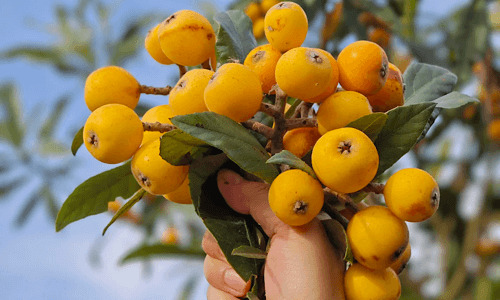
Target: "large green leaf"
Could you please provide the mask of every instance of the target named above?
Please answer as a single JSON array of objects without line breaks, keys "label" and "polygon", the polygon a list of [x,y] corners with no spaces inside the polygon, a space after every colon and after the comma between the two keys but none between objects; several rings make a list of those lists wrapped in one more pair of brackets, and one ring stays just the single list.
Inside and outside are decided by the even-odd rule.
[{"label": "large green leaf", "polygon": [[194,160],[201,157],[212,148],[203,141],[188,134],[179,129],[175,129],[166,133],[161,137],[160,146],[160,156],[169,163],[175,165],[185,165],[190,164]]},{"label": "large green leaf", "polygon": [[251,258],[232,255],[233,249],[243,246],[248,246],[258,248],[259,246],[257,234],[258,228],[254,220],[249,216],[238,214],[227,205],[224,199],[218,190],[216,176],[217,172],[227,161],[227,157],[223,154],[210,156],[197,160],[191,165],[189,175],[191,193],[195,210],[202,220],[207,228],[213,235],[217,241],[226,258],[231,265],[242,278],[247,282],[253,275],[258,275],[262,261]]},{"label": "large green leaf", "polygon": [[445,69],[437,66],[420,63],[412,63],[405,72],[403,76],[405,85],[405,106],[421,103],[429,102],[434,100],[451,92],[457,82],[457,76]]},{"label": "large green leaf", "polygon": [[120,263],[123,264],[148,258],[156,257],[158,258],[162,257],[163,258],[177,256],[182,256],[186,258],[204,259],[206,254],[199,248],[182,248],[176,245],[169,245],[163,244],[157,243],[159,244],[147,245],[142,245],[134,249],[127,254],[121,259]]},{"label": "large green leaf", "polygon": [[346,125],[346,127],[352,127],[364,132],[373,142],[377,139],[378,135],[384,126],[388,118],[387,114],[383,113],[371,113],[373,114],[366,115],[353,121]]},{"label": "large green leaf", "polygon": [[405,154],[411,150],[424,130],[429,120],[436,105],[435,103],[422,103],[414,105],[398,107],[388,112],[388,118],[385,125],[382,129],[375,143],[378,151],[380,160],[377,175],[382,173],[396,162]]},{"label": "large green leaf", "polygon": [[130,166],[129,162],[90,178],[78,186],[68,197],[63,204],[57,216],[56,223],[56,231],[60,231],[69,224],[86,217],[107,211],[108,202],[114,201],[116,197],[128,198],[140,188],[131,172]]},{"label": "large green leaf", "polygon": [[458,92],[454,91],[450,93],[431,101],[437,104],[436,108],[443,108],[448,109],[457,108],[472,102],[479,102],[479,100]]},{"label": "large green leaf", "polygon": [[239,10],[229,10],[231,11],[221,12],[215,15],[214,19],[218,27],[216,31],[216,55],[218,64],[223,64],[227,62],[236,60],[242,63],[250,51],[257,46],[257,44],[252,29],[252,23],[246,14]]},{"label": "large green leaf", "polygon": [[314,178],[317,179],[317,177],[313,169],[302,160],[289,151],[287,150],[282,150],[282,151],[274,155],[266,161],[268,162],[266,163],[275,164],[284,164],[288,165],[293,168],[302,170],[303,171],[307,173]]},{"label": "large green leaf", "polygon": [[233,161],[244,170],[268,182],[272,182],[278,174],[278,169],[274,166],[266,163],[269,155],[256,138],[246,129],[238,123],[225,116],[220,115],[212,112],[204,112],[187,115],[177,116],[171,119],[173,124],[185,132],[223,151]]}]

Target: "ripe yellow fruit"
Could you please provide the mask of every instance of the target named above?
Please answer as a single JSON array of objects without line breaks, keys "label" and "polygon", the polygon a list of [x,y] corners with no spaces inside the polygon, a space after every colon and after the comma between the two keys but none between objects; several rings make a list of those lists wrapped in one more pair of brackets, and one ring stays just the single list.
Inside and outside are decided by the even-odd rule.
[{"label": "ripe yellow fruit", "polygon": [[251,1],[244,9],[245,14],[249,17],[252,22],[256,22],[254,21],[262,17],[262,12],[259,3]]},{"label": "ripe yellow fruit", "polygon": [[332,67],[327,56],[317,49],[302,47],[298,47],[290,50],[283,54],[278,61],[276,66],[275,73],[276,80],[279,86],[288,96],[303,99],[310,99],[319,95],[326,89],[329,83],[332,72]]},{"label": "ripe yellow fruit", "polygon": [[[142,120],[144,122],[149,122],[151,123],[158,122],[166,124],[172,124],[170,119],[176,115],[170,105],[166,104],[167,105],[162,105],[156,106],[150,109],[143,115]],[[141,145],[143,145],[155,139],[159,139],[164,133],[156,131],[145,131]]]},{"label": "ripe yellow fruit", "polygon": [[387,182],[384,189],[384,196],[386,204],[393,213],[401,219],[410,222],[421,222],[431,217],[438,208],[440,199],[440,193],[438,184],[430,174],[423,170],[416,168],[407,168],[394,173]]},{"label": "ripe yellow fruit", "polygon": [[84,126],[83,137],[83,141],[88,151],[99,161],[110,164],[114,164],[122,162],[132,157],[139,148],[143,137],[143,126],[141,121],[135,112],[128,107],[120,104],[108,104],[98,108],[90,114]]},{"label": "ripe yellow fruit", "polygon": [[295,226],[300,226],[306,224],[316,217],[323,205],[324,199],[323,189],[320,183],[315,179],[302,170],[294,169],[283,172],[277,176],[272,183],[269,192],[269,203],[272,210],[278,218],[288,225]]},{"label": "ripe yellow fruit", "polygon": [[161,240],[162,243],[168,245],[173,245],[178,244],[179,240],[179,234],[177,229],[172,227],[170,228],[168,228],[163,232]]},{"label": "ripe yellow fruit", "polygon": [[301,46],[305,39],[308,31],[308,22],[307,17],[303,9],[298,4],[291,2],[282,2],[271,7],[267,12],[265,16],[265,35],[270,44],[281,52],[285,52],[293,48]]},{"label": "ripe yellow fruit", "polygon": [[411,247],[409,242],[403,253],[395,262],[390,265],[390,268],[394,270],[397,273],[395,274],[400,274],[406,267],[407,264],[410,259],[411,255]]},{"label": "ripe yellow fruit", "polygon": [[377,171],[379,162],[379,158],[377,150],[372,141],[360,130],[346,127],[329,131],[322,136],[316,143],[312,152],[312,165],[315,172],[322,183],[333,190],[342,193],[350,193],[358,191],[367,185],[374,177]]},{"label": "ripe yellow fruit", "polygon": [[371,206],[356,213],[349,223],[347,229],[347,234],[354,258],[361,264],[366,267],[371,269],[382,270],[387,268],[401,256],[407,246],[409,239],[409,233],[406,223],[397,217],[387,208],[383,206]]},{"label": "ripe yellow fruit", "polygon": [[171,15],[161,23],[158,32],[159,42],[162,50],[167,57],[177,64],[187,66],[193,66],[198,65],[206,61],[211,57],[215,50],[215,33],[210,23],[205,17],[198,13],[190,10],[181,10]]},{"label": "ripe yellow fruit", "polygon": [[192,200],[190,192],[189,182],[189,178],[187,175],[186,178],[183,182],[180,187],[179,187],[175,190],[167,194],[163,195],[167,200],[177,203],[182,204],[191,204]]},{"label": "ripe yellow fruit", "polygon": [[392,269],[388,268],[380,270],[372,270],[356,263],[351,266],[345,273],[344,282],[345,294],[347,300],[398,300],[401,294],[401,284],[399,279],[395,272]]},{"label": "ripe yellow fruit", "polygon": [[500,141],[500,118],[499,118],[490,122],[487,127],[487,134],[489,138],[493,141]]},{"label": "ripe yellow fruit", "polygon": [[373,113],[367,98],[363,95],[357,92],[351,91],[341,91],[335,93],[327,98],[320,104],[317,115],[318,126],[321,134],[325,134],[328,131],[346,126],[347,124],[361,117]]},{"label": "ripe yellow fruit", "polygon": [[372,95],[367,96],[368,100],[372,107],[373,111],[380,112],[385,112],[398,106],[402,106],[404,103],[404,89],[403,78],[400,70],[393,64],[389,62],[389,67],[388,76],[386,82],[380,91]]},{"label": "ripe yellow fruit", "polygon": [[193,69],[184,74],[179,80],[170,93],[169,98],[169,103],[177,115],[182,115],[200,112],[208,111],[204,101],[204,91],[214,73],[213,71],[204,69]]},{"label": "ripe yellow fruit", "polygon": [[132,172],[137,182],[149,193],[155,195],[161,195],[169,193],[177,189],[185,179],[189,170],[189,166],[175,166],[162,159],[160,155],[160,139],[156,139],[144,145],[137,151],[132,160],[131,165]]},{"label": "ripe yellow fruit", "polygon": [[92,111],[106,104],[121,104],[127,106],[132,109],[136,108],[140,95],[140,84],[129,72],[122,68],[117,66],[107,66],[98,69],[93,72],[87,77],[84,90],[84,96],[87,107]]},{"label": "ripe yellow fruit", "polygon": [[145,48],[152,58],[158,62],[162,64],[169,65],[174,63],[165,55],[161,49],[158,37],[158,29],[160,25],[161,24],[159,24],[149,31],[145,39]]},{"label": "ripe yellow fruit", "polygon": [[295,155],[300,158],[307,154],[312,149],[316,142],[321,136],[316,127],[305,127],[301,128],[298,128],[287,131],[283,137],[283,145],[284,149],[289,151]]},{"label": "ripe yellow fruit", "polygon": [[251,118],[259,109],[263,97],[261,83],[257,75],[249,68],[241,64],[233,63],[226,63],[220,67],[209,82],[204,92],[205,104],[209,110],[228,117],[237,122],[242,122]]},{"label": "ripe yellow fruit", "polygon": [[382,88],[386,81],[388,73],[388,59],[384,50],[378,44],[368,41],[357,41],[345,47],[340,53],[337,59],[340,74],[339,79],[340,84],[345,90],[356,91],[365,95],[371,95],[376,93]]},{"label": "ripe yellow fruit", "polygon": [[260,2],[260,6],[261,10],[264,14],[272,7],[280,2],[279,0],[263,0]]},{"label": "ripe yellow fruit", "polygon": [[264,38],[264,28],[265,24],[264,22],[264,18],[257,18],[253,23],[252,31],[254,36],[257,40],[262,38],[263,36]]},{"label": "ripe yellow fruit", "polygon": [[250,68],[253,72],[257,74],[260,80],[262,85],[262,89],[264,93],[270,93],[271,88],[276,84],[275,71],[277,63],[281,56],[281,52],[280,52],[269,44],[258,46],[251,51],[249,53],[245,59],[244,65]]},{"label": "ripe yellow fruit", "polygon": [[325,89],[321,94],[315,97],[308,99],[304,99],[304,101],[312,103],[319,103],[326,99],[326,98],[334,93],[337,89],[337,88],[339,81],[339,72],[336,60],[334,58],[330,53],[322,49],[317,49],[317,50],[325,55],[328,59],[331,65],[331,71],[330,80]]}]

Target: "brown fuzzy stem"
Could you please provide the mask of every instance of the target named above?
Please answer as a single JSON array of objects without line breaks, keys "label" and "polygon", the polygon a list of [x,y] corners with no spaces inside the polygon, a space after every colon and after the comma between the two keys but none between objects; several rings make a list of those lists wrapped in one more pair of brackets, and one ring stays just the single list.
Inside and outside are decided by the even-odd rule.
[{"label": "brown fuzzy stem", "polygon": [[312,118],[297,118],[293,119],[287,119],[285,123],[286,129],[289,130],[302,127],[316,127],[317,125],[317,120]]},{"label": "brown fuzzy stem", "polygon": [[274,133],[274,129],[259,122],[253,121],[254,120],[249,120],[241,123],[246,128],[250,129],[261,134],[267,138],[267,139],[271,139]]},{"label": "brown fuzzy stem", "polygon": [[267,103],[261,103],[261,106],[259,110],[260,111],[271,116],[275,118],[279,113],[279,112],[276,107],[277,106]]},{"label": "brown fuzzy stem", "polygon": [[207,60],[202,63],[202,68],[207,70],[211,70],[210,62],[208,58]]},{"label": "brown fuzzy stem", "polygon": [[299,118],[301,114],[302,107],[307,106],[307,102],[302,101],[295,109],[294,114],[290,117],[293,118]]},{"label": "brown fuzzy stem", "polygon": [[325,192],[330,194],[334,196],[339,201],[343,204],[345,205],[345,207],[351,210],[355,213],[359,211],[358,205],[352,200],[352,198],[345,194],[342,194],[332,190],[330,188],[326,187],[324,190]]},{"label": "brown fuzzy stem", "polygon": [[333,205],[327,201],[325,201],[323,207],[322,206],[322,211],[323,211],[327,214],[334,220],[338,221],[346,230],[349,222],[345,217],[341,215]]},{"label": "brown fuzzy stem", "polygon": [[370,183],[362,190],[365,192],[379,194],[383,194],[384,189],[385,185],[380,183]]},{"label": "brown fuzzy stem", "polygon": [[275,107],[277,112],[273,116],[275,120],[274,133],[271,138],[271,154],[278,153],[283,150],[283,137],[286,131],[286,120],[283,112],[285,107],[287,96],[278,86],[276,92],[276,103]]},{"label": "brown fuzzy stem", "polygon": [[179,69],[179,77],[181,77],[187,72],[187,68],[185,66],[177,64],[177,65]]},{"label": "brown fuzzy stem", "polygon": [[145,85],[140,85],[140,93],[146,94],[163,95],[169,95],[169,94],[173,88],[174,87],[169,86],[163,87],[153,87]]},{"label": "brown fuzzy stem", "polygon": [[150,131],[167,132],[175,129],[177,128],[173,125],[164,123],[156,122],[143,122],[143,125],[144,131]]}]

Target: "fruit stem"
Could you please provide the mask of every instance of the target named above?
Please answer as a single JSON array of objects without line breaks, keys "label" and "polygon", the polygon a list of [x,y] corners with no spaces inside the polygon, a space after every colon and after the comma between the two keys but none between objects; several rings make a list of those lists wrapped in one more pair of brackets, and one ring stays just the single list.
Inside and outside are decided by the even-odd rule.
[{"label": "fruit stem", "polygon": [[343,204],[345,205],[345,207],[351,210],[355,213],[359,211],[360,210],[358,206],[352,199],[352,198],[345,194],[339,193],[327,187],[323,189],[325,190],[323,191],[334,196],[339,201]]},{"label": "fruit stem", "polygon": [[287,119],[285,125],[287,130],[304,127],[316,127],[317,125],[317,120],[312,118],[295,118],[293,119]]},{"label": "fruit stem", "polygon": [[202,68],[208,70],[212,70],[212,68],[211,68],[209,60],[208,59],[202,63]]},{"label": "fruit stem", "polygon": [[179,69],[179,77],[181,77],[187,72],[187,68],[185,66],[177,64],[177,65]]},{"label": "fruit stem", "polygon": [[303,107],[307,107],[309,103],[302,101],[296,108],[293,115],[292,114],[291,118],[298,118],[302,115],[301,114]]},{"label": "fruit stem", "polygon": [[241,123],[246,128],[254,131],[261,134],[268,139],[271,139],[274,133],[274,129],[259,122],[251,120],[249,120]]},{"label": "fruit stem", "polygon": [[143,127],[144,131],[150,131],[167,132],[175,129],[177,128],[173,125],[164,123],[156,122],[143,122]]},{"label": "fruit stem", "polygon": [[327,201],[325,201],[323,207],[322,206],[322,211],[323,211],[327,214],[334,220],[338,221],[346,230],[349,222],[345,217],[341,215],[333,205]]},{"label": "fruit stem", "polygon": [[140,93],[146,94],[163,95],[169,95],[169,94],[172,89],[172,87],[171,86],[161,87],[155,87],[144,85],[140,85]]},{"label": "fruit stem", "polygon": [[383,194],[383,192],[385,185],[381,183],[372,183],[374,182],[370,183],[364,188],[362,190],[365,192],[379,194]]},{"label": "fruit stem", "polygon": [[276,89],[276,100],[275,102],[276,112],[273,116],[275,121],[275,129],[273,134],[271,138],[271,154],[275,154],[281,152],[283,149],[283,137],[286,131],[286,121],[285,117],[284,112],[287,96],[285,92],[277,86]]}]

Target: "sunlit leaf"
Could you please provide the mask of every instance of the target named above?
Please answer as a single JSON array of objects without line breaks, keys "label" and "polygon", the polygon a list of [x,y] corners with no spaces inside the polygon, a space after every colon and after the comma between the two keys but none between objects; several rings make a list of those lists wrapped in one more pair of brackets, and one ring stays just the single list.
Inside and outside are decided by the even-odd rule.
[{"label": "sunlit leaf", "polygon": [[58,214],[56,221],[56,231],[60,231],[69,224],[86,217],[108,211],[108,202],[113,201],[118,197],[128,198],[140,188],[131,172],[130,166],[129,162],[90,178],[78,186],[68,197],[63,204]]},{"label": "sunlit leaf", "polygon": [[252,22],[246,14],[239,10],[229,10],[231,11],[221,12],[215,15],[214,19],[218,27],[216,30],[216,51],[217,61],[219,64],[223,64],[227,62],[236,60],[242,63],[250,51],[258,45],[253,34],[252,27]]},{"label": "sunlit leaf", "polygon": [[269,155],[256,138],[245,129],[241,124],[237,123],[229,118],[212,112],[205,112],[187,115],[177,116],[172,119],[172,123],[185,132],[223,151],[233,161],[244,170],[259,177],[270,183],[278,174],[277,167],[266,163]]},{"label": "sunlit leaf", "polygon": [[364,132],[372,141],[375,141],[386,122],[388,117],[386,113],[371,113],[373,114],[366,115],[353,121],[346,125],[346,127],[352,127]]},{"label": "sunlit leaf", "polygon": [[160,156],[169,163],[175,165],[185,165],[190,164],[194,160],[201,157],[212,148],[203,141],[196,138],[178,129],[176,129],[166,133],[161,137],[160,146]]},{"label": "sunlit leaf", "polygon": [[78,132],[75,135],[73,139],[71,147],[71,151],[73,155],[77,155],[76,154],[78,150],[83,144],[83,131],[84,127],[82,126]]}]

